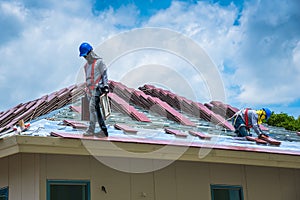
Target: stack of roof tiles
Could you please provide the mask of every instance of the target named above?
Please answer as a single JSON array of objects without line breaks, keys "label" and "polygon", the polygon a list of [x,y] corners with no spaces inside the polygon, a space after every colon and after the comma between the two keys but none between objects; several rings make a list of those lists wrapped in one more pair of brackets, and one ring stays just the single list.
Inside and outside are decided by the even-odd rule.
[{"label": "stack of roof tiles", "polygon": [[51,93],[50,95],[46,95],[40,98],[26,103],[22,103],[4,112],[1,112],[0,117],[0,132],[2,132],[9,129],[13,126],[17,124],[19,120],[23,119],[25,121],[30,121],[42,115],[47,114],[52,111],[60,108],[70,103],[74,100],[83,95],[83,84],[79,85],[73,85],[67,88],[65,88],[56,92]]},{"label": "stack of roof tiles", "polygon": [[110,81],[110,89],[116,94],[128,102],[131,102],[136,105],[141,106],[141,107],[154,112],[169,119],[177,122],[184,125],[191,126],[197,126],[187,118],[173,108],[167,103],[156,97],[151,96],[146,94],[141,91],[126,87],[126,86],[118,82],[112,81]]},{"label": "stack of roof tiles", "polygon": [[[215,124],[220,125],[229,130],[234,130],[234,127],[222,116],[226,116],[227,110],[226,104],[222,104],[222,106],[221,106],[221,102],[217,105],[221,107],[217,110],[220,112],[218,113],[225,113],[222,115],[218,114],[213,111],[215,110],[212,110],[200,103],[189,100],[184,97],[182,97],[171,92],[169,91],[154,87],[156,86],[146,84],[145,86],[139,87],[140,90],[145,92],[147,94],[157,97],[171,105],[173,107],[182,111],[193,115],[197,117],[199,117],[207,121],[210,121]],[[230,106],[230,110],[234,108]],[[228,113],[232,113],[233,112],[229,111]],[[221,110],[221,108],[223,109],[225,110]]]},{"label": "stack of roof tiles", "polygon": [[135,119],[138,121],[147,122],[151,122],[151,120],[144,114],[136,110],[133,106],[129,105],[129,103],[124,100],[114,93],[109,93],[108,95],[111,101],[111,105],[112,109],[128,115],[134,119]]},{"label": "stack of roof tiles", "polygon": [[[137,110],[132,104],[158,114],[181,124],[188,126],[197,126],[180,112],[184,112],[222,126],[230,130],[234,130],[231,124],[226,121],[225,119],[232,116],[238,109],[218,101],[213,101],[208,104],[203,105],[202,103],[192,101],[183,97],[177,95],[169,91],[158,88],[151,85],[145,85],[136,90],[128,87],[119,82],[109,81],[110,90],[112,91],[109,95],[111,102],[112,109],[119,112],[126,114],[138,121],[147,122],[151,122],[151,120],[143,113]],[[40,116],[69,104],[72,103],[72,100],[76,100],[84,95],[84,84],[71,86],[29,102],[20,104],[4,112],[0,112],[0,132],[7,130],[18,123],[21,119],[27,122]]]},{"label": "stack of roof tiles", "polygon": [[[212,111],[222,116],[223,117],[228,118],[232,117],[235,113],[239,111],[240,110],[236,108],[231,106],[232,105],[229,105],[219,101],[212,101],[209,103],[211,105],[207,107],[210,107],[210,110],[214,110]],[[208,104],[204,104],[207,105],[208,105]]]}]

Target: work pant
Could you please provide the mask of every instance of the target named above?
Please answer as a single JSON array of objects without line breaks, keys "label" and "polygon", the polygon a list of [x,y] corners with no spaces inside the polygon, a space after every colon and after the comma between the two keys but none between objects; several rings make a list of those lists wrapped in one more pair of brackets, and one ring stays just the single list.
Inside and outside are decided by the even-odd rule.
[{"label": "work pant", "polygon": [[236,116],[232,119],[232,123],[235,129],[235,133],[236,133],[238,137],[244,137],[250,135],[249,130],[246,126],[244,121],[240,115],[237,116]]},{"label": "work pant", "polygon": [[98,120],[99,126],[102,129],[100,130],[106,131],[107,129],[103,118],[100,109],[100,97],[102,94],[101,92],[97,87],[96,91],[92,92],[92,96],[88,96],[89,104],[89,110],[90,118],[89,131],[94,132],[95,130],[96,123]]}]

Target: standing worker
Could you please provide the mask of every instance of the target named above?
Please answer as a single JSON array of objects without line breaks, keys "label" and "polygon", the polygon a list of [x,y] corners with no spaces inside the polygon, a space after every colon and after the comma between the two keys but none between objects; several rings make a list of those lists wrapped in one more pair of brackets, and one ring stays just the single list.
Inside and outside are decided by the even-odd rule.
[{"label": "standing worker", "polygon": [[108,131],[101,113],[100,108],[100,96],[109,92],[107,72],[107,68],[100,57],[94,52],[92,46],[88,43],[85,42],[80,45],[79,50],[80,54],[78,55],[85,58],[87,62],[84,67],[85,72],[87,92],[87,96],[89,101],[89,108],[90,120],[89,127],[84,135],[87,136],[96,135],[95,132],[96,120],[97,120],[102,131],[107,138],[108,134]]},{"label": "standing worker", "polygon": [[261,138],[268,135],[263,133],[259,126],[265,118],[267,120],[271,115],[272,114],[271,110],[267,108],[263,108],[260,110],[253,110],[248,108],[240,110],[236,113],[232,119],[232,123],[235,129],[235,132],[239,138],[240,137],[251,136],[250,132],[250,128],[251,128],[255,131],[258,136],[258,138]]}]

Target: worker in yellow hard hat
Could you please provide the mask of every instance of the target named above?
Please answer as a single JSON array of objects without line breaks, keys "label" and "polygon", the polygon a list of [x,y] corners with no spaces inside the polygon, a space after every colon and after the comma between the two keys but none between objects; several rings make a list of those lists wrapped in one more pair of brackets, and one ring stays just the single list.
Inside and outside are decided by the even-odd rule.
[{"label": "worker in yellow hard hat", "polygon": [[263,135],[268,135],[266,134],[261,130],[259,126],[263,121],[263,120],[267,120],[271,115],[272,114],[271,110],[267,108],[263,108],[259,110],[253,110],[248,108],[240,110],[236,113],[232,119],[232,123],[235,129],[235,132],[239,138],[240,137],[250,136],[250,128],[254,128],[253,129],[260,139]]}]

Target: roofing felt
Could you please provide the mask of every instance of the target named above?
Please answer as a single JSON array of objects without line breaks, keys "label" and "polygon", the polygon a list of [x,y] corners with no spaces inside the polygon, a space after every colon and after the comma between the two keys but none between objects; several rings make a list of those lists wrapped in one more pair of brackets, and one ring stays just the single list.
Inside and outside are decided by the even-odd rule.
[{"label": "roofing felt", "polygon": [[[115,81],[109,81],[110,90],[109,97],[111,101],[112,113],[110,117],[105,121],[108,126],[109,138],[84,138],[89,139],[141,143],[166,145],[167,144],[186,146],[216,148],[243,151],[263,152],[296,155],[300,155],[300,140],[298,134],[281,128],[272,127],[265,125],[263,130],[268,130],[271,136],[282,141],[281,146],[259,145],[249,141],[236,137],[231,124],[227,119],[235,113],[238,109],[230,105],[217,101],[212,101],[204,104],[190,100],[163,89],[150,85],[146,85],[142,86],[138,89],[129,88],[123,84]],[[22,118],[26,123],[30,122],[31,126],[26,132],[22,132],[23,135],[52,137],[57,136],[68,138],[80,138],[85,129],[88,125],[88,121],[81,120],[81,99],[84,95],[83,88],[83,84],[71,86],[29,102],[20,104],[4,112],[0,112],[0,129],[1,137],[8,137],[15,134],[11,128]]]}]

